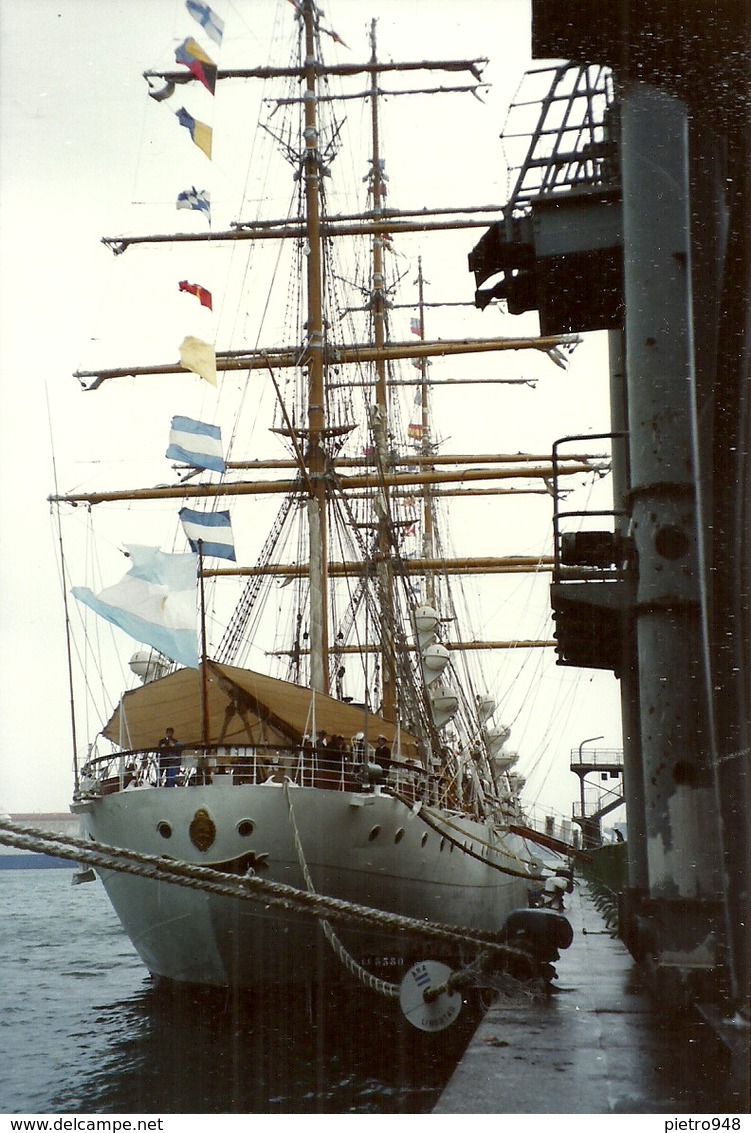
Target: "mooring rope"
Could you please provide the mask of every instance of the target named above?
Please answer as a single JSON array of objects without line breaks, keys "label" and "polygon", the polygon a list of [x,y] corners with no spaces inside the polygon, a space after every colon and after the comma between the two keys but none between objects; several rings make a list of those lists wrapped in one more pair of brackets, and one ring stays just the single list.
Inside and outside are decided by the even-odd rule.
[{"label": "mooring rope", "polygon": [[453,944],[475,944],[500,954],[526,957],[526,953],[500,942],[496,933],[461,928],[429,921],[424,921],[318,894],[305,892],[292,886],[249,875],[241,877],[183,861],[150,855],[68,835],[62,836],[0,819],[0,843],[89,865],[97,869],[123,873],[194,889],[224,897],[260,902],[266,905],[338,922],[383,927]]},{"label": "mooring rope", "polygon": [[[334,932],[328,920],[322,919],[320,923],[326,938],[340,961],[349,972],[370,989],[388,998],[400,998],[400,986],[383,980],[369,972],[348,952]],[[295,817],[289,789],[289,780],[285,779],[284,790],[293,837],[301,870],[309,893],[315,894],[316,892],[304,853]]]},{"label": "mooring rope", "polygon": [[491,972],[487,970],[490,954],[486,951],[478,956],[474,961],[461,970],[452,972],[445,981],[431,987],[424,992],[425,1002],[430,1003],[443,994],[451,995],[455,992],[472,987],[489,990],[511,997],[525,996],[531,1000],[539,998],[541,988],[530,983],[535,978],[534,961],[528,953],[523,954],[529,965],[529,980],[525,983],[519,978],[498,970]]}]

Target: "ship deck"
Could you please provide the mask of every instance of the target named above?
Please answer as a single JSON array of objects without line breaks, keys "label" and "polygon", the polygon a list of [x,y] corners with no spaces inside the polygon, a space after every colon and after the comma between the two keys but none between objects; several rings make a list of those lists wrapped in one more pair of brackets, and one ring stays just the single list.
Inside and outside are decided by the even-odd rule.
[{"label": "ship deck", "polygon": [[718,1114],[747,1113],[747,1099],[738,1097],[729,1052],[708,1024],[697,1017],[675,1019],[660,1013],[648,993],[641,973],[621,941],[611,937],[583,881],[566,898],[565,914],[574,928],[574,941],[557,962],[556,993],[545,1002],[500,1001],[486,1013],[432,1113],[439,1114],[477,1113],[490,1114]]}]

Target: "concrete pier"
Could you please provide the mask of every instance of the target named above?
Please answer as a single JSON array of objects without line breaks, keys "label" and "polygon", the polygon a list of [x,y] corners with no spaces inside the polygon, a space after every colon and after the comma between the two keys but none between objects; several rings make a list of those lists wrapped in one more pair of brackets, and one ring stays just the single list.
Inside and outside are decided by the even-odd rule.
[{"label": "concrete pier", "polygon": [[658,1013],[645,988],[636,965],[620,940],[611,937],[584,883],[578,882],[573,893],[567,896],[565,913],[574,928],[574,941],[557,962],[556,992],[546,1001],[501,1000],[487,1012],[433,1112],[437,1114],[479,1113],[490,1114],[697,1114],[748,1113],[748,1099],[739,1097],[732,1078],[730,1053],[708,1025],[694,1014],[670,1018]]}]

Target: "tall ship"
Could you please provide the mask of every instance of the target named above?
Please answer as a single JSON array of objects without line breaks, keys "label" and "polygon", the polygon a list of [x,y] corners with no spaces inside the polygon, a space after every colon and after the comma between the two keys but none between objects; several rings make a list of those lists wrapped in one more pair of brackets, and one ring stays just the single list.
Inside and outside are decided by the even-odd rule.
[{"label": "tall ship", "polygon": [[[222,987],[339,982],[393,988],[422,961],[465,967],[485,944],[511,940],[504,928],[541,884],[541,848],[529,837],[516,754],[481,671],[494,646],[469,624],[462,585],[485,573],[533,571],[545,563],[541,555],[490,557],[456,554],[445,522],[466,497],[514,479],[549,492],[550,460],[544,456],[446,452],[433,420],[431,358],[513,349],[541,351],[559,360],[573,336],[451,341],[430,333],[437,320],[419,262],[405,266],[394,250],[400,233],[488,225],[483,209],[401,210],[389,207],[379,112],[384,76],[409,75],[420,92],[480,91],[482,60],[380,62],[374,22],[366,60],[326,65],[323,48],[339,41],[335,28],[311,0],[280,5],[297,44],[283,64],[222,69],[223,21],[209,6],[187,0],[186,33],[172,68],[145,73],[155,113],[173,112],[204,162],[221,126],[213,98],[220,82],[272,82],[279,93],[264,99],[259,129],[289,168],[289,209],[240,220],[224,231],[211,228],[211,200],[198,181],[177,196],[183,232],[106,239],[115,254],[155,242],[177,249],[226,246],[246,277],[237,298],[242,344],[225,350],[210,331],[217,289],[194,277],[175,280],[176,296],[195,313],[196,332],[183,336],[178,360],[77,373],[88,396],[126,380],[148,414],[151,383],[171,379],[175,393],[166,452],[174,481],[137,489],[57,492],[71,645],[85,629],[92,641],[78,655],[129,648],[128,686],[105,708],[96,738],[76,761],[73,803],[86,842],[115,849],[132,868],[105,865],[97,871],[121,922],[150,973],[169,981]],[[106,572],[87,587],[68,548],[71,509],[94,527],[101,513],[126,554],[124,577]],[[351,106],[357,106],[357,138],[367,136],[369,155],[355,177],[361,199],[347,205],[337,180]],[[400,305],[396,284],[408,270],[417,282],[417,301]],[[185,413],[180,394],[188,381],[200,392],[201,412]],[[557,471],[592,475],[593,463],[575,455]],[[265,338],[270,326],[283,327],[281,342]],[[155,862],[173,877],[146,875]],[[105,621],[118,627],[111,643]]]}]

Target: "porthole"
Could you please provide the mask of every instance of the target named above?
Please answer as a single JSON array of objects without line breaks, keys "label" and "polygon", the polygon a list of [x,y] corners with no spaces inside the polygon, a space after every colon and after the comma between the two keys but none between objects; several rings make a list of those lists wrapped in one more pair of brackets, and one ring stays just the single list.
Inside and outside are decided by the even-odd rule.
[{"label": "porthole", "polygon": [[449,846],[450,853],[454,852],[455,845],[452,841],[451,843],[450,841]]},{"label": "porthole", "polygon": [[377,838],[381,830],[380,826],[376,825],[371,830],[368,836],[368,840],[372,842]]},{"label": "porthole", "polygon": [[428,840],[428,836],[427,832],[423,834],[421,840],[421,846],[423,849],[426,845]]},{"label": "porthole", "polygon": [[166,821],[160,821],[157,826],[157,832],[165,839],[171,838],[172,834],[172,826]]},{"label": "porthole", "polygon": [[404,837],[405,831],[403,828],[399,828],[396,832],[394,838],[394,843],[399,843],[402,839]]},{"label": "porthole", "polygon": [[445,843],[445,838],[442,837],[440,841],[439,847],[439,851],[443,851]]},{"label": "porthole", "polygon": [[248,819],[242,819],[237,824],[237,832],[242,837],[248,837],[253,833],[254,827],[254,823]]}]

